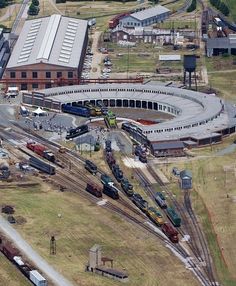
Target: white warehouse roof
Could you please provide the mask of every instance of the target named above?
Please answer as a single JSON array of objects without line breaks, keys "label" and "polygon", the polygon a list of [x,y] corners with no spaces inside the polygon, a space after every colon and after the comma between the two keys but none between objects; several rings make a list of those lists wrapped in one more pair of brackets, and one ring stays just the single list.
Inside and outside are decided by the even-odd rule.
[{"label": "white warehouse roof", "polygon": [[141,21],[147,19],[160,15],[171,11],[169,9],[165,7],[160,5],[156,5],[156,6],[149,8],[146,9],[138,12],[132,13],[130,16],[137,19]]},{"label": "white warehouse roof", "polygon": [[26,21],[24,25],[21,33],[17,41],[7,66],[7,68],[17,67],[40,63],[52,64],[53,65],[69,67],[78,67],[85,37],[87,32],[87,21],[66,17],[59,15],[52,15],[48,17]]}]

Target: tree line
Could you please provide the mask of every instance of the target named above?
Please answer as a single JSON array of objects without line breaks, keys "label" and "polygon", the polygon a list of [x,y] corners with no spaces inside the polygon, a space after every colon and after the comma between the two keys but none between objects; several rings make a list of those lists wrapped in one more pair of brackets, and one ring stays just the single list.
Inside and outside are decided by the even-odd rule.
[{"label": "tree line", "polygon": [[226,16],[228,16],[230,12],[228,7],[225,3],[220,0],[210,0],[211,5],[215,7],[220,11]]}]

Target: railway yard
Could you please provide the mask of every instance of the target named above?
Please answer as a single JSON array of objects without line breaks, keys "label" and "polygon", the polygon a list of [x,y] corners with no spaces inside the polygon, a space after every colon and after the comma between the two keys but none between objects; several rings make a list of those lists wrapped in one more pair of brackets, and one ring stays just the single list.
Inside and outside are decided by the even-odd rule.
[{"label": "railway yard", "polygon": [[[3,26],[12,29],[9,48],[13,53],[25,22],[28,17],[32,23],[17,62],[19,72],[10,70],[10,78],[1,78],[0,116],[0,285],[19,286],[33,285],[38,286],[117,286],[123,284],[129,286],[198,286],[236,286],[236,249],[234,239],[236,232],[236,174],[235,163],[236,141],[235,60],[236,49],[234,45],[236,28],[232,1],[226,1],[232,11],[227,18],[207,1],[197,0],[195,9],[191,10],[195,0],[159,1],[160,7],[148,1],[113,2],[109,1],[87,1],[58,3],[50,0],[40,0],[39,16],[28,16],[29,1],[25,0],[19,5],[11,6],[18,15],[7,17],[11,7],[0,10]],[[74,71],[68,64],[73,61],[72,50],[78,26],[77,18],[89,21],[81,47],[81,58]],[[53,38],[57,39],[57,29],[65,34],[58,62],[50,67],[49,59],[52,48],[57,56]],[[39,43],[35,65],[31,63],[24,69],[24,64],[35,55],[35,43]],[[34,42],[45,25],[46,31],[39,42]],[[214,43],[221,40],[228,44],[228,49]],[[45,59],[48,64],[44,79],[42,69]],[[64,64],[65,71],[54,66]],[[150,17],[155,9],[161,13]],[[12,85],[15,90],[16,94],[11,93]],[[183,72],[193,72],[187,76]]]}]

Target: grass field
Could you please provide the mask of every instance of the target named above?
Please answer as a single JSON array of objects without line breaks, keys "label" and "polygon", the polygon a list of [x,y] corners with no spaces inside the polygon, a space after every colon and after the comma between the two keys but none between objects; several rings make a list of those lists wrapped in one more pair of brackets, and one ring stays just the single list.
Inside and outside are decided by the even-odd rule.
[{"label": "grass field", "polygon": [[21,273],[20,271],[16,269],[16,267],[12,265],[12,263],[7,260],[1,253],[0,255],[0,286],[30,286],[31,284]]},{"label": "grass field", "polygon": [[[235,154],[222,157],[213,157],[214,152],[211,157],[207,157],[199,160],[195,159],[168,165],[162,169],[169,177],[171,172],[172,167],[176,166],[182,169],[186,168],[192,171],[194,188],[192,194],[192,199],[194,208],[204,229],[216,267],[220,282],[225,286],[231,286],[236,285],[236,277],[235,273],[236,261],[236,250],[234,242],[234,238],[236,234],[236,209],[235,205],[236,201],[236,188],[235,190],[236,179],[234,169],[235,164],[234,159]],[[172,185],[172,189],[180,195],[181,194],[176,181]],[[223,171],[227,168],[228,171]]]},{"label": "grass field", "polygon": [[[88,258],[88,250],[96,243],[101,244],[103,248],[105,256],[114,258],[114,267],[120,269],[126,269],[129,273],[130,281],[125,285],[130,286],[144,285],[149,286],[166,285],[164,286],[173,285],[173,274],[175,277],[175,285],[187,286],[190,284],[194,286],[198,284],[192,275],[190,271],[186,270],[183,264],[166,249],[159,241],[128,223],[119,217],[104,210],[100,207],[94,205],[74,194],[65,192],[63,193],[53,190],[43,184],[42,188],[7,190],[1,190],[1,201],[6,204],[14,204],[16,210],[16,214],[24,217],[27,221],[24,225],[16,226],[18,230],[27,241],[45,258],[62,273],[77,285],[90,286],[100,285],[107,286],[120,285],[120,283],[115,281],[88,273],[84,271]],[[49,255],[49,241],[51,235],[55,235],[57,242],[57,255],[53,257]],[[57,217],[60,212],[61,218]]]}]

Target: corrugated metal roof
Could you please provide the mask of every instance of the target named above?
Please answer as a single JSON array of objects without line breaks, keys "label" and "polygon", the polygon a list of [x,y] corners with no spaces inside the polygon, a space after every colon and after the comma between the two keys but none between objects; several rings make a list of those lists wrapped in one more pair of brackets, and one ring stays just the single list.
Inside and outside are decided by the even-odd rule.
[{"label": "corrugated metal roof", "polygon": [[171,141],[173,142],[169,141],[171,142],[167,142],[155,143],[155,142],[151,144],[154,151],[157,151],[169,149],[177,149],[184,148],[184,146],[183,142],[179,141]]},{"label": "corrugated metal roof", "polygon": [[160,15],[171,11],[167,8],[163,6],[159,5],[156,6],[137,12],[133,13],[130,16],[137,19],[141,21],[146,19]]},{"label": "corrugated metal roof", "polygon": [[191,171],[187,170],[184,170],[180,172],[180,177],[181,179],[187,177],[192,179],[192,175]]},{"label": "corrugated metal roof", "polygon": [[78,67],[85,37],[87,32],[87,21],[66,17],[59,15],[53,15],[48,17],[26,21],[24,25],[21,33],[17,41],[7,66],[9,68],[41,63],[45,63],[54,65],[77,68]]}]

